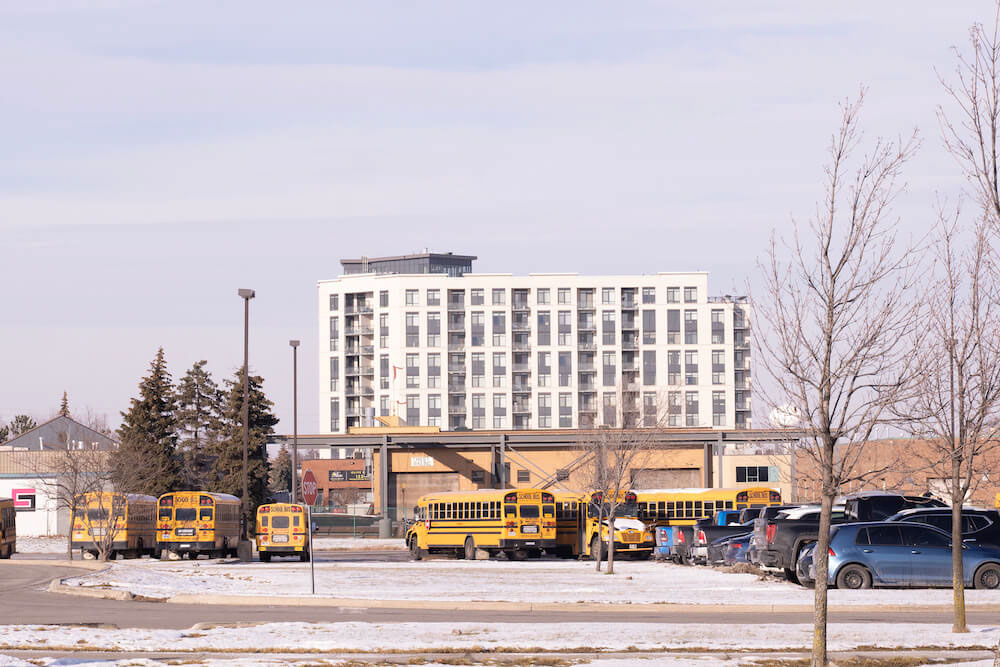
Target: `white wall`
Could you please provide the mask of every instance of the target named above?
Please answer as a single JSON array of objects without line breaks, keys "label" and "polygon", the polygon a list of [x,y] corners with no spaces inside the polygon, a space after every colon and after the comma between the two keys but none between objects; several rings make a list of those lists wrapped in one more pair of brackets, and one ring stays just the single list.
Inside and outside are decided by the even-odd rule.
[{"label": "white wall", "polygon": [[54,497],[50,495],[45,479],[34,477],[2,477],[0,481],[0,497],[10,497],[15,499],[16,509],[16,531],[19,536],[42,536],[65,535],[68,528],[67,516],[60,519],[57,503]]}]

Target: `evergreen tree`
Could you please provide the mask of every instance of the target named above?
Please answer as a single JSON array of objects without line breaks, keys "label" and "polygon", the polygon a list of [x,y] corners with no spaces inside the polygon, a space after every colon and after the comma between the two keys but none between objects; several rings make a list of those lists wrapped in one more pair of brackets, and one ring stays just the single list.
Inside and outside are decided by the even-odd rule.
[{"label": "evergreen tree", "polygon": [[68,392],[64,391],[59,411],[60,416],[70,417],[70,413],[68,405],[68,400],[67,393]]},{"label": "evergreen tree", "polygon": [[181,485],[189,489],[204,489],[208,483],[211,464],[209,453],[210,445],[219,439],[222,428],[222,393],[209,372],[205,370],[206,360],[195,362],[178,384],[175,396],[176,402],[176,419],[179,437],[179,472]]},{"label": "evergreen tree", "polygon": [[9,437],[10,431],[9,427],[6,425],[0,425],[0,443],[7,441]]},{"label": "evergreen tree", "polygon": [[[122,413],[122,424],[118,431],[121,455],[113,455],[111,463],[116,476],[131,480],[122,491],[147,493],[156,496],[178,487],[177,468],[175,457],[177,440],[174,395],[170,375],[167,370],[163,349],[160,348],[150,366],[150,373],[139,382],[139,398],[132,398],[129,410]],[[136,469],[134,461],[148,462],[145,466]],[[120,469],[128,465],[128,470]]]},{"label": "evergreen tree", "polygon": [[28,415],[21,414],[15,416],[8,426],[9,434],[9,438],[15,438],[37,427],[36,422]]},{"label": "evergreen tree", "polygon": [[284,492],[290,493],[291,489],[292,473],[292,463],[290,454],[286,446],[282,445],[280,450],[277,456],[271,465],[269,476],[269,486],[272,494]]},{"label": "evergreen tree", "polygon": [[[210,447],[213,457],[210,490],[242,497],[243,463],[243,394],[242,371],[237,371],[235,380],[228,380],[223,412],[224,418],[224,435]],[[271,434],[278,420],[271,412],[272,403],[262,391],[263,378],[259,376],[249,376],[249,433],[247,470],[248,482],[248,495],[245,519],[248,527],[252,527],[256,509],[267,500],[268,466],[266,451],[266,437]]]}]

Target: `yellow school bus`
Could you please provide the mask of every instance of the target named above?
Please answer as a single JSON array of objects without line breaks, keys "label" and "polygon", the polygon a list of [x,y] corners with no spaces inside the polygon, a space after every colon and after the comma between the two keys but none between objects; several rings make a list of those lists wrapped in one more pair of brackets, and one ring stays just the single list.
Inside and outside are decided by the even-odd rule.
[{"label": "yellow school bus", "polygon": [[162,559],[172,553],[182,557],[186,554],[191,559],[203,554],[216,558],[236,555],[240,537],[240,499],[232,495],[194,491],[168,492],[159,497],[157,515],[157,548]]},{"label": "yellow school bus", "polygon": [[16,550],[16,540],[15,511],[13,499],[5,498],[0,498],[0,559],[9,559]]},{"label": "yellow school bus", "polygon": [[636,490],[638,509],[638,518],[650,526],[683,525],[692,525],[700,519],[712,517],[717,511],[728,510],[737,510],[774,505],[780,505],[782,501],[780,491],[767,487],[748,487],[746,488],[689,488],[650,490]]},{"label": "yellow school bus", "polygon": [[554,549],[556,545],[556,524],[554,498],[551,493],[539,489],[495,490],[486,489],[466,492],[444,492],[422,496],[414,509],[414,522],[407,531],[406,542],[413,558],[418,560],[427,553],[452,553],[458,558],[475,559],[477,549],[484,550],[492,557],[502,552],[511,560],[521,560],[527,557],[538,557],[542,550]]},{"label": "yellow school bus", "polygon": [[147,554],[152,556],[156,547],[155,519],[157,500],[154,496],[108,492],[89,492],[79,497],[72,522],[71,544],[73,548],[97,557],[101,548],[107,549],[107,558],[112,560],[120,555],[126,558],[136,558]]},{"label": "yellow school bus", "polygon": [[997,493],[995,500],[995,508],[999,510],[1000,510],[1000,493]]},{"label": "yellow school bus", "polygon": [[[597,542],[602,542],[599,551],[606,559],[608,532],[610,524],[609,516],[611,508],[602,491],[588,494],[558,490],[554,494],[556,503],[557,539],[556,554],[565,557],[585,556],[593,559],[598,551]],[[632,491],[620,491],[614,513],[614,542],[616,554],[627,554],[630,558],[645,559],[651,555],[654,545],[653,533],[638,517],[637,495]]]},{"label": "yellow school bus", "polygon": [[299,504],[275,503],[260,506],[257,510],[255,537],[260,560],[268,563],[273,556],[298,556],[301,561],[306,562],[309,558],[309,531],[307,525],[307,516],[304,506]]}]

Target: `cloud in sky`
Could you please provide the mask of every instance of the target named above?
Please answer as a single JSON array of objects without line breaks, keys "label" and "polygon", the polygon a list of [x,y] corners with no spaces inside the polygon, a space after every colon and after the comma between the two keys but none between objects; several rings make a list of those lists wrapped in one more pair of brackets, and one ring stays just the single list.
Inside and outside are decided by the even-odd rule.
[{"label": "cloud in sky", "polygon": [[[983,2],[929,4],[848,2],[826,7],[731,3],[630,3],[624,7],[598,3],[298,3],[292,8],[253,2],[13,2],[0,7],[0,238],[10,255],[0,271],[8,324],[0,332],[17,385],[0,389],[0,417],[54,409],[67,383],[80,398],[113,414],[122,408],[158,344],[165,343],[176,375],[198,358],[209,358],[219,375],[240,363],[237,286],[256,287],[255,318],[262,331],[255,355],[288,424],[286,338],[301,338],[316,351],[315,281],[337,274],[339,257],[398,253],[428,247],[479,254],[481,271],[614,273],[707,269],[719,293],[744,285],[771,227],[786,231],[790,215],[807,218],[820,189],[824,152],[837,121],[836,102],[869,85],[865,124],[870,134],[905,134],[919,125],[925,146],[906,174],[911,189],[898,208],[911,232],[924,230],[935,191],[953,196],[960,181],[938,143],[934,107],[944,100],[934,72],[953,68],[948,46],[964,42],[970,22],[991,18]],[[315,360],[303,355],[302,399],[315,417]],[[86,352],[64,334],[78,327],[88,331]],[[65,349],[38,371],[52,344]]]}]

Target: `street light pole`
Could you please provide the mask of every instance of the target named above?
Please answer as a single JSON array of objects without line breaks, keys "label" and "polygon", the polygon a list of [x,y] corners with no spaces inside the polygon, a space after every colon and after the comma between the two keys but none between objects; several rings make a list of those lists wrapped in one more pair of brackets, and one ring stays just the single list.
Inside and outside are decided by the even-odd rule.
[{"label": "street light pole", "polygon": [[290,340],[289,343],[293,350],[293,440],[292,463],[291,496],[290,503],[297,503],[297,478],[298,474],[297,455],[297,348],[300,344],[300,340]]},{"label": "street light pole", "polygon": [[252,557],[247,539],[247,512],[249,505],[248,482],[249,415],[248,349],[249,335],[249,300],[255,297],[255,290],[238,288],[238,294],[244,301],[245,307],[244,330],[243,396],[242,414],[243,430],[243,457],[241,515],[241,529],[240,556],[241,560],[249,561]]}]

